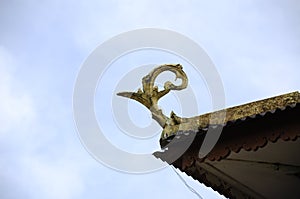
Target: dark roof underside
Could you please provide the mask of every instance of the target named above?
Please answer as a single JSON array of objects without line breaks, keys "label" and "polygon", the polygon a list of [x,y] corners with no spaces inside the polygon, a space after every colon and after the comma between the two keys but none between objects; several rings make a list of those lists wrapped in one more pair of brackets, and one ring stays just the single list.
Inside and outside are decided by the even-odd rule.
[{"label": "dark roof underside", "polygon": [[[300,136],[300,103],[299,92],[295,92],[227,109],[226,122],[221,135],[217,143],[211,152],[204,158],[199,159],[198,154],[199,150],[207,131],[203,125],[197,132],[193,131],[179,132],[175,135],[171,136],[166,139],[161,139],[161,144],[162,148],[169,148],[166,151],[153,153],[155,156],[173,165],[179,169],[205,185],[211,187],[223,195],[230,198],[280,198],[284,197],[293,198],[300,198],[300,141],[296,139]],[[175,161],[169,161],[174,159],[173,155],[179,150],[182,145],[190,139],[193,139],[192,143],[186,152]],[[205,121],[208,114],[201,116]]]}]

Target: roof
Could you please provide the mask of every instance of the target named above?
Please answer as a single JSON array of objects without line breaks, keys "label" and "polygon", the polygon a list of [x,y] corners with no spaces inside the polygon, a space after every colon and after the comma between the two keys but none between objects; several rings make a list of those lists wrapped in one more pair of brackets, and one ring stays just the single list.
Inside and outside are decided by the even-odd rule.
[{"label": "roof", "polygon": [[[185,124],[175,133],[161,138],[160,142],[162,148],[169,148],[167,150],[154,153],[155,156],[171,164],[200,182],[212,188],[227,197],[234,198],[279,198],[283,197],[296,198],[300,198],[300,160],[299,156],[300,148],[300,129],[300,96],[299,92],[294,92],[282,95],[206,114],[195,117],[191,121],[183,118],[180,125]],[[208,126],[219,126],[223,128],[222,133],[217,143],[207,156],[203,158],[198,158],[198,153],[207,132]],[[184,144],[192,139],[191,143],[187,150],[173,162],[174,155]],[[218,117],[226,111],[226,116],[221,119]]]},{"label": "roof", "polygon": [[202,129],[205,130],[209,126],[220,125],[225,126],[230,123],[240,120],[244,120],[250,117],[254,117],[257,115],[263,115],[269,112],[273,112],[279,109],[284,109],[287,107],[292,107],[299,103],[300,103],[300,94],[298,91],[294,92],[274,97],[245,104],[229,108],[213,112],[190,118],[180,118],[180,122],[178,125],[178,132],[168,132],[166,137],[164,133],[161,139],[163,140],[173,136],[177,133],[181,131],[192,131],[197,132]]}]

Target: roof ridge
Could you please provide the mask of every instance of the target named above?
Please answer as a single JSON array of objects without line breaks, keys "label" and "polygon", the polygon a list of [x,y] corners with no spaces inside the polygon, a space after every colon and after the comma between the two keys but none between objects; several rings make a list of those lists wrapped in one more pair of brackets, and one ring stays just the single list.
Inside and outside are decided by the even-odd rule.
[{"label": "roof ridge", "polygon": [[[297,91],[289,93],[280,95],[240,105],[212,112],[207,113],[197,116],[190,118],[180,118],[180,123],[177,124],[177,131],[197,131],[200,129],[205,129],[211,125],[225,125],[229,122],[233,122],[242,119],[242,120],[248,117],[254,117],[259,114],[263,115],[268,112],[274,112],[278,109],[284,110],[287,107],[295,107],[300,101],[300,93]],[[178,132],[174,132],[169,133],[161,139],[166,139],[166,138],[176,134]]]}]

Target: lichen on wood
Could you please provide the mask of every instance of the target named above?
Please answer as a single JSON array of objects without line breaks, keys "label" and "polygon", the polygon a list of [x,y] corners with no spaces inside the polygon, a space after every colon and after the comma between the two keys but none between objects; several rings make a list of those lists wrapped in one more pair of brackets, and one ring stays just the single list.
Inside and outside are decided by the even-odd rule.
[{"label": "lichen on wood", "polygon": [[[169,136],[171,132],[175,133],[178,129],[178,125],[182,119],[180,117],[176,116],[174,112],[171,113],[170,117],[166,116],[160,108],[159,110],[158,103],[159,99],[161,98],[172,90],[181,90],[186,88],[188,84],[188,79],[186,74],[183,70],[182,65],[178,64],[165,64],[158,67],[152,70],[149,74],[142,78],[142,87],[136,92],[123,92],[117,93],[117,95],[125,97],[136,100],[142,104],[150,110],[152,114],[152,118],[157,121],[160,126],[164,129],[162,137]],[[155,81],[159,74],[166,71],[172,72],[176,75],[176,79],[181,79],[182,81],[180,85],[175,85],[169,81],[165,82],[163,90],[159,91],[157,86],[155,86]]]}]

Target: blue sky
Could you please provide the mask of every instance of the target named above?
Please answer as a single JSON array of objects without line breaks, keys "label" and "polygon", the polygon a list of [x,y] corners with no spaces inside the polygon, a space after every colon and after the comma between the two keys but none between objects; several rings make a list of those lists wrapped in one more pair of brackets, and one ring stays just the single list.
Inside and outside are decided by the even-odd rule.
[{"label": "blue sky", "polygon": [[[79,141],[72,116],[72,94],[75,81],[81,65],[87,57],[98,45],[117,34],[134,29],[149,27],[170,29],[185,35],[199,43],[212,59],[222,79],[226,97],[226,106],[232,106],[293,91],[300,90],[299,76],[300,50],[300,5],[297,0],[277,1],[197,1],[193,0],[179,1],[134,1],[130,0],[108,1],[45,1],[30,0],[24,1],[0,1],[0,124],[0,169],[0,198],[56,198],[60,199],[93,198],[134,198],[138,195],[142,198],[197,198],[182,183],[170,168],[147,174],[135,175],[117,172],[100,164],[89,155]],[[216,193],[185,176],[188,183],[192,186],[205,198],[221,198]],[[126,148],[126,141],[122,146]]]}]

